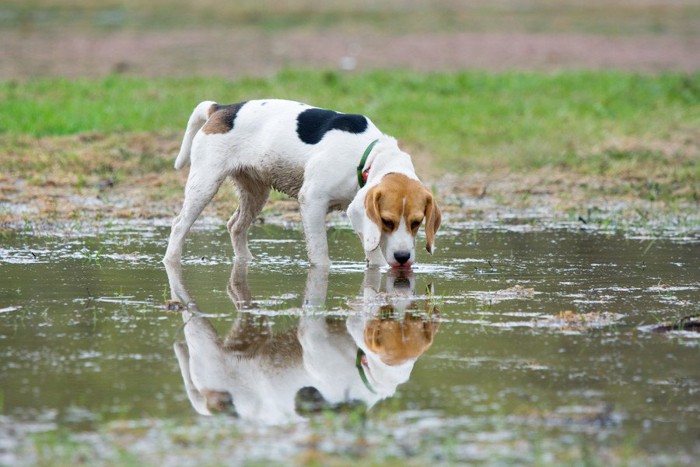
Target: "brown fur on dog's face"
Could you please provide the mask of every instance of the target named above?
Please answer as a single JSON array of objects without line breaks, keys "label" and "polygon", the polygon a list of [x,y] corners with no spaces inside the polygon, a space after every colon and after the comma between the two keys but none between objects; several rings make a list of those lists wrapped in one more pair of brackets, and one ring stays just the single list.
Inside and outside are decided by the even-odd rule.
[{"label": "brown fur on dog's face", "polygon": [[[427,251],[432,254],[435,236],[441,222],[441,212],[431,192],[421,183],[402,174],[390,173],[383,177],[380,183],[369,190],[365,198],[365,208],[368,218],[376,224],[384,235],[392,235],[402,224],[407,232],[414,240],[421,225],[425,219],[426,245]],[[391,257],[387,257],[387,261],[391,262]]]},{"label": "brown fur on dog's face", "polygon": [[364,340],[369,350],[378,355],[386,365],[398,365],[410,359],[416,359],[426,351],[432,344],[434,335],[437,331],[439,325],[437,321],[429,321],[407,313],[403,320],[389,319],[373,319],[366,324],[364,334]]}]

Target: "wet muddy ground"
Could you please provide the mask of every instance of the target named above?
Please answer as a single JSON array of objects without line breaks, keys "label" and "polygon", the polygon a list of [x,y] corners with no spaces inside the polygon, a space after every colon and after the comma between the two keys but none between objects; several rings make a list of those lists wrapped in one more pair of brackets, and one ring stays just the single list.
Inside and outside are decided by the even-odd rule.
[{"label": "wet muddy ground", "polygon": [[700,312],[700,240],[693,231],[669,229],[662,235],[631,231],[621,233],[576,222],[533,223],[521,218],[496,223],[447,220],[438,238],[438,252],[432,258],[424,252],[410,275],[364,270],[358,241],[341,218],[329,232],[333,265],[329,271],[308,268],[300,230],[294,224],[258,225],[252,231],[251,251],[258,258],[248,266],[232,264],[224,223],[203,221],[188,241],[183,268],[166,270],[160,262],[168,230],[167,223],[110,223],[80,230],[14,231],[3,234],[0,253],[0,359],[3,414],[0,420],[0,463],[103,462],[183,463],[228,460],[312,461],[401,459],[416,462],[504,461],[554,463],[577,461],[693,464],[700,452],[700,375],[697,364],[700,334],[695,330],[662,329],[665,324]]}]

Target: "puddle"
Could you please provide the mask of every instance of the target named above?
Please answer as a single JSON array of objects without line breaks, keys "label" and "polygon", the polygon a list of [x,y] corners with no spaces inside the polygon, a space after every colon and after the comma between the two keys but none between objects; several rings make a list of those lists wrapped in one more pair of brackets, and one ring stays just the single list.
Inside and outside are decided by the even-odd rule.
[{"label": "puddle", "polygon": [[42,449],[64,439],[108,463],[123,455],[114,445],[147,462],[181,464],[185,458],[204,459],[273,460],[356,459],[429,461],[564,462],[582,458],[689,464],[700,454],[700,380],[697,324],[673,327],[682,317],[698,317],[700,298],[700,246],[695,240],[630,238],[620,234],[568,228],[474,230],[472,225],[452,226],[440,234],[436,256],[422,255],[410,276],[365,270],[354,234],[336,227],[329,234],[333,266],[327,271],[308,268],[299,230],[267,225],[255,226],[250,247],[257,260],[246,267],[231,264],[227,232],[205,224],[189,238],[183,268],[166,271],[160,262],[168,226],[112,225],[86,234],[9,234],[0,242],[0,464],[32,464],[41,460]]}]

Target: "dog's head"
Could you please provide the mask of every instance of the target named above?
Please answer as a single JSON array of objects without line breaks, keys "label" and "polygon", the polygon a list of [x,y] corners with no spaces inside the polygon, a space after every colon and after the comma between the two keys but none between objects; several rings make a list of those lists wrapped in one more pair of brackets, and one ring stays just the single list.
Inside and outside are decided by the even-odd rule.
[{"label": "dog's head", "polygon": [[433,254],[435,237],[441,221],[441,212],[431,192],[419,181],[398,173],[389,173],[382,178],[380,182],[367,190],[364,196],[364,209],[357,213],[359,204],[354,201],[350,208],[354,213],[349,211],[353,226],[362,239],[365,251],[370,252],[380,248],[382,255],[391,267],[410,267],[416,260],[415,241],[420,226],[424,223],[427,241],[426,248],[429,253]]}]

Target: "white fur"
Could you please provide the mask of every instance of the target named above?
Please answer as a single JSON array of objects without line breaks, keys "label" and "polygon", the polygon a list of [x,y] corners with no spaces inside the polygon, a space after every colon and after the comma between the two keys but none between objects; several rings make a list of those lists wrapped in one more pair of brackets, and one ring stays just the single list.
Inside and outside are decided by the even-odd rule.
[{"label": "white fur", "polygon": [[[187,232],[217,191],[224,179],[230,178],[238,190],[240,205],[227,224],[235,256],[240,259],[251,259],[247,237],[250,225],[260,213],[268,197],[273,179],[286,186],[287,194],[298,197],[309,260],[314,265],[326,265],[330,263],[325,228],[325,216],[330,210],[347,208],[352,225],[361,237],[368,262],[372,265],[385,265],[393,260],[393,252],[398,248],[410,249],[412,262],[415,258],[415,239],[404,229],[391,234],[383,234],[377,225],[370,221],[364,211],[364,199],[368,189],[380,182],[387,173],[400,173],[417,180],[410,156],[399,149],[396,140],[381,133],[369,119],[367,129],[359,134],[335,130],[330,131],[316,144],[306,144],[297,135],[297,115],[312,107],[297,102],[282,100],[248,101],[237,113],[233,129],[225,133],[208,134],[201,130],[208,119],[209,108],[215,103],[211,101],[200,102],[191,115],[175,165],[180,170],[189,160],[191,167],[185,190],[185,198],[181,212],[175,217],[164,262],[173,263],[180,261]],[[367,184],[362,190],[358,186],[356,168],[367,146],[375,139],[379,139],[364,167],[371,167]],[[291,174],[296,171],[303,176],[298,187]]]}]

